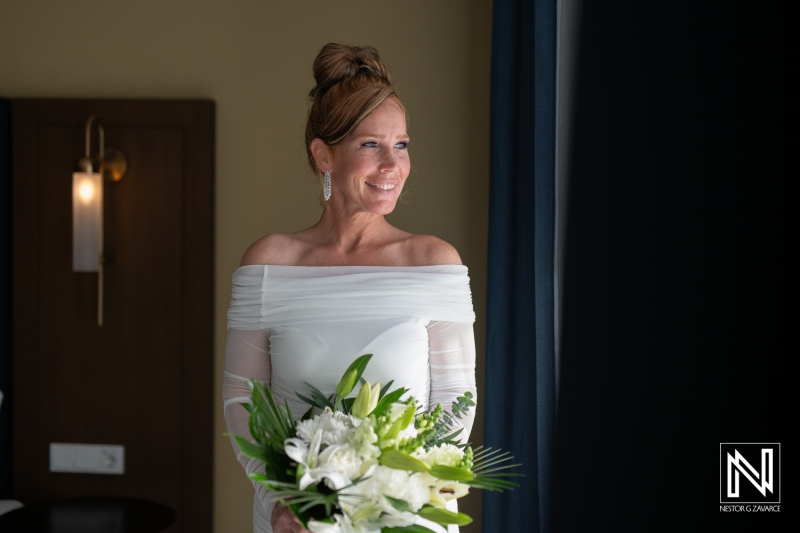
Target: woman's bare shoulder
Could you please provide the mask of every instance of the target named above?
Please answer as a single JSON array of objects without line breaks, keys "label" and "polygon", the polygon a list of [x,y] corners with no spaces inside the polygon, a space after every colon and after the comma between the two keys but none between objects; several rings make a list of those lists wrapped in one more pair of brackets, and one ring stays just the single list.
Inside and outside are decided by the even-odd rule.
[{"label": "woman's bare shoulder", "polygon": [[410,240],[412,251],[412,256],[414,264],[421,265],[461,265],[462,261],[457,251],[452,245],[437,237],[430,235],[423,235],[419,234],[411,236]]},{"label": "woman's bare shoulder", "polygon": [[292,265],[296,263],[296,258],[302,243],[294,234],[272,233],[264,236],[256,241],[248,247],[244,254],[240,264],[241,266],[257,264],[274,265]]}]

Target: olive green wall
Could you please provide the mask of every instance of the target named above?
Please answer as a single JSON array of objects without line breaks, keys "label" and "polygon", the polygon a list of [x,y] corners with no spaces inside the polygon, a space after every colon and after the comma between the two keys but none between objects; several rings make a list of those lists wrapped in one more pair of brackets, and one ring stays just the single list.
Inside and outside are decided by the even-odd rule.
[{"label": "olive green wall", "polygon": [[[199,0],[74,0],[66,3],[40,0],[4,0],[0,17],[0,95],[8,97],[209,98],[217,103],[215,343],[215,406],[215,532],[224,533],[251,530],[252,488],[236,462],[224,433],[220,394],[226,319],[231,274],[248,244],[267,232],[296,230],[314,223],[319,215],[317,186],[306,164],[303,139],[307,92],[312,87],[311,62],[322,45],[330,41],[375,45],[390,68],[410,116],[412,168],[405,201],[390,218],[393,223],[411,232],[436,234],[455,245],[470,268],[478,321],[475,328],[479,354],[479,388],[483,376],[488,200],[488,139],[491,2],[480,0],[409,0],[399,3],[356,0],[235,0],[221,1]],[[464,505],[476,518],[480,518],[478,494]],[[479,416],[475,437],[482,442],[482,420]],[[464,528],[465,533],[480,531],[478,524]]]}]

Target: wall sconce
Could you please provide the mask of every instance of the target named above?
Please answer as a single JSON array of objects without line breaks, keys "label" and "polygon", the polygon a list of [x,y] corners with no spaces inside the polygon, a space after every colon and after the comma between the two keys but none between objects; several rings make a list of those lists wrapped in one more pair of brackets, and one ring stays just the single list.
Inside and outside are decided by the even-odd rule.
[{"label": "wall sconce", "polygon": [[[103,197],[104,181],[108,180],[114,182],[121,180],[127,169],[127,160],[121,151],[112,147],[105,147],[104,130],[97,116],[91,115],[87,121],[85,132],[85,155],[78,162],[76,170],[73,174],[73,272],[98,272],[98,326],[103,326],[103,267],[104,263],[103,234]],[[99,153],[93,158],[91,154],[91,129],[96,122],[99,133]]]}]

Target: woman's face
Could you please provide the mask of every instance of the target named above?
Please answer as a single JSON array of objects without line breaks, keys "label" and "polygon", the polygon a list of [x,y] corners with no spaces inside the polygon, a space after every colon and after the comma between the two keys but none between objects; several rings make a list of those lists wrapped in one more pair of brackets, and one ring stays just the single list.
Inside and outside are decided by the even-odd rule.
[{"label": "woman's face", "polygon": [[393,99],[387,99],[363,120],[351,134],[342,143],[331,148],[330,168],[332,185],[332,196],[329,202],[342,207],[349,213],[364,212],[383,215],[392,213],[410,170],[410,162],[408,150],[409,139],[406,129],[406,121],[404,113]]}]

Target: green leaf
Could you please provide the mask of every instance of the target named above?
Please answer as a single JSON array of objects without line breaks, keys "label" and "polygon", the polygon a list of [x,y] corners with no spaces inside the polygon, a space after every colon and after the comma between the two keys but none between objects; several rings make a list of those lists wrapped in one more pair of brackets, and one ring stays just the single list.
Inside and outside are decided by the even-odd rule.
[{"label": "green leaf", "polygon": [[443,465],[434,465],[430,470],[430,474],[435,477],[443,480],[447,480],[463,482],[467,482],[471,481],[475,478],[475,474],[465,469]]},{"label": "green leaf", "polygon": [[234,438],[243,454],[249,457],[260,461],[264,463],[266,459],[262,451],[262,448],[252,443],[243,437],[236,435]]},{"label": "green leaf", "polygon": [[409,505],[407,501],[401,499],[397,499],[384,494],[384,498],[397,510],[401,512],[405,512],[409,510]]},{"label": "green leaf", "polygon": [[393,383],[393,380],[390,380],[389,382],[384,385],[381,389],[379,398],[383,398]]},{"label": "green leaf", "polygon": [[306,382],[303,383],[310,388],[311,394],[315,401],[317,406],[321,408],[328,407],[334,409],[333,403],[318,389],[312,385]]},{"label": "green leaf", "polygon": [[355,398],[346,398],[342,400],[341,401],[341,411],[347,414],[351,413],[353,403],[354,403]]},{"label": "green leaf", "polygon": [[432,521],[440,525],[445,526],[449,524],[455,524],[461,526],[469,525],[472,521],[471,517],[463,513],[454,513],[448,510],[429,506],[425,506],[416,513],[422,517]]},{"label": "green leaf", "polygon": [[385,527],[381,528],[381,533],[434,533],[433,530],[420,525],[410,525],[412,526],[392,527]]},{"label": "green leaf", "polygon": [[392,527],[385,527],[381,528],[381,533],[434,533],[433,530],[420,525],[410,525],[412,526]]},{"label": "green leaf", "polygon": [[295,392],[296,396],[303,401],[313,407],[321,408],[324,407],[320,405],[315,401],[304,396],[297,392]]},{"label": "green leaf", "polygon": [[272,446],[282,447],[284,441],[293,435],[296,423],[293,419],[288,404],[283,408],[277,405],[269,388],[251,379],[248,383],[252,391],[252,403],[254,408],[250,416],[249,425],[252,436],[262,446],[269,442]]},{"label": "green leaf", "polygon": [[407,427],[413,422],[416,412],[416,405],[408,405],[401,418],[400,417],[401,425],[401,430]]},{"label": "green leaf", "polygon": [[389,439],[394,439],[398,437],[400,431],[406,427],[403,423],[403,417],[398,417],[392,425],[386,432],[384,438]]},{"label": "green leaf", "polygon": [[406,393],[408,389],[402,388],[393,391],[383,396],[376,407],[373,411],[374,416],[380,416],[385,410],[388,406],[398,401],[402,395]]},{"label": "green leaf", "polygon": [[416,472],[427,472],[431,469],[427,464],[403,452],[396,450],[385,450],[378,459],[380,464],[391,468]]},{"label": "green leaf", "polygon": [[303,415],[301,418],[303,421],[311,419],[314,415],[313,410],[314,412],[315,407],[311,406]]},{"label": "green leaf", "polygon": [[360,379],[367,365],[372,357],[372,354],[366,354],[357,358],[348,368],[345,372],[337,387],[337,396],[341,399],[346,397],[353,389],[355,385]]}]

